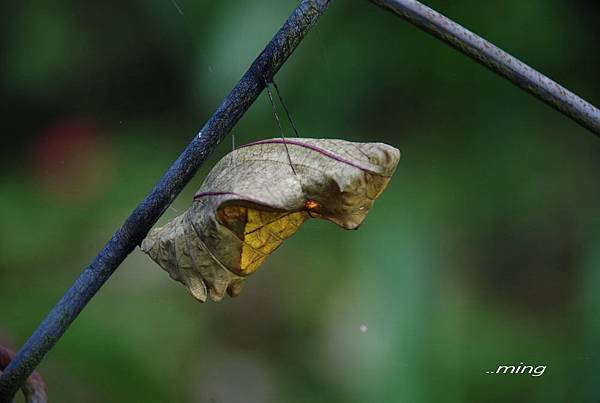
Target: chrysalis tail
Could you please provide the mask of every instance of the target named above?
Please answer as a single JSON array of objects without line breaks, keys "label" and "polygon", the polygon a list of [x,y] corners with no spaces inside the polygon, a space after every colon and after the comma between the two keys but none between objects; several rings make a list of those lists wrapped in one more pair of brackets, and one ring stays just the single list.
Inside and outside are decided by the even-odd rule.
[{"label": "chrysalis tail", "polygon": [[280,91],[276,82],[272,78],[272,83],[278,96],[280,102],[283,108],[286,113],[288,120],[294,132],[296,137],[300,137],[297,129],[292,120],[291,115],[284,101]]},{"label": "chrysalis tail", "polygon": [[284,146],[290,166],[295,176],[297,174],[291,160],[291,158],[288,147],[285,137],[283,127],[279,118],[275,105],[270,87],[270,83],[265,79],[265,86],[272,108],[273,113],[281,134],[282,142]]}]

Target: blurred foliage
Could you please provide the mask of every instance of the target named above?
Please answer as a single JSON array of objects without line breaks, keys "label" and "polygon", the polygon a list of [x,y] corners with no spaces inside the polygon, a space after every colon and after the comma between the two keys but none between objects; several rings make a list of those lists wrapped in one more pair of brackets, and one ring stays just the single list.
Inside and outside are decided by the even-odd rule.
[{"label": "blurred foliage", "polygon": [[[396,175],[359,232],[345,232],[327,222],[309,222],[251,279],[242,297],[202,306],[139,251],[134,251],[41,364],[53,402],[89,402],[390,402],[599,401],[600,368],[600,298],[594,290],[600,282],[600,142],[584,129],[438,41],[366,1],[336,1],[276,78],[302,136],[388,142],[404,152]],[[2,114],[0,190],[0,338],[15,348],[22,344],[56,301],[187,144],[295,6],[295,1],[178,1],[183,17],[172,2],[35,2],[2,2],[0,31]],[[488,2],[435,0],[430,5],[502,47],[595,104],[600,105],[598,2],[546,0]],[[236,144],[279,135],[264,94],[234,130]],[[161,219],[162,223],[186,209],[207,170],[232,146],[228,139]],[[522,363],[548,366],[544,376],[484,374],[500,365]]]}]

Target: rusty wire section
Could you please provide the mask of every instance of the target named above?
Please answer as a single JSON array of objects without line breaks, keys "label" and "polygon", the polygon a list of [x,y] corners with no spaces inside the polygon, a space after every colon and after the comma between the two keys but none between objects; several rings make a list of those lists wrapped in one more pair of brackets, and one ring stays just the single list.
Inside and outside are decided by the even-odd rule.
[{"label": "rusty wire section", "polygon": [[[48,403],[47,386],[41,375],[36,371],[34,371],[24,384],[21,389],[25,398],[25,403]],[[1,345],[0,346],[0,376],[2,372],[8,365],[16,354],[11,350]]]},{"label": "rusty wire section", "polygon": [[429,33],[473,59],[539,99],[570,118],[596,135],[600,137],[600,110],[570,91],[498,47],[434,10],[415,0],[370,0],[375,4],[396,14],[421,29]]}]

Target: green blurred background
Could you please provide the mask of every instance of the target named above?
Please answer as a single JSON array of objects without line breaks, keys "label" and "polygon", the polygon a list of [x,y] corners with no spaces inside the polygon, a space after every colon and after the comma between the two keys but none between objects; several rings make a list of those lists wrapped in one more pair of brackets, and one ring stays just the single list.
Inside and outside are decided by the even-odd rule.
[{"label": "green blurred background", "polygon": [[[327,222],[310,221],[252,277],[240,298],[201,305],[138,250],[128,258],[40,365],[53,402],[506,402],[599,402],[600,398],[600,274],[600,141],[587,131],[440,42],[368,2],[336,0],[276,78],[302,136],[386,142],[401,149],[402,157],[396,175],[359,231],[344,231]],[[183,17],[171,1],[3,2],[0,6],[0,85],[2,109],[0,192],[0,339],[14,348],[19,347],[212,113],[294,7],[297,1],[178,1]],[[599,3],[593,1],[511,0],[496,2],[435,0],[427,3],[502,47],[595,104],[600,105]],[[264,93],[234,130],[236,144],[279,135],[268,101]],[[163,223],[184,211],[211,166],[233,147],[229,136],[159,222]],[[548,366],[543,376],[485,374],[499,366],[522,363]]]}]

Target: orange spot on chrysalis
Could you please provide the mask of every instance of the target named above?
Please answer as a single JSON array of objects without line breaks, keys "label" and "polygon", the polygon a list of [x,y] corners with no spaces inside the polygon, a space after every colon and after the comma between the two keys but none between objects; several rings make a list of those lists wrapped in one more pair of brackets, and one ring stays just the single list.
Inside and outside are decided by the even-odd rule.
[{"label": "orange spot on chrysalis", "polygon": [[310,212],[318,212],[318,211],[320,208],[320,204],[317,202],[313,200],[307,200],[305,203],[305,208]]}]

